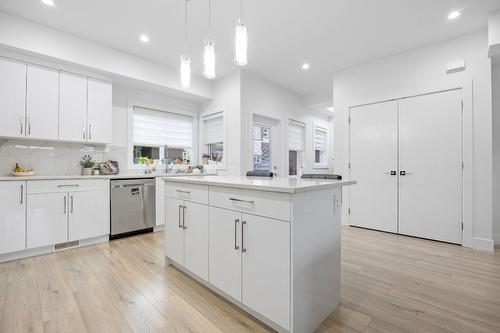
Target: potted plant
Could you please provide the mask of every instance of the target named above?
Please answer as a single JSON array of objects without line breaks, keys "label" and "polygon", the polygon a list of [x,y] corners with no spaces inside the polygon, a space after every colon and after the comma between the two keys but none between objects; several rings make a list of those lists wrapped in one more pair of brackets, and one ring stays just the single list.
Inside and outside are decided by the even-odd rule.
[{"label": "potted plant", "polygon": [[202,155],[202,164],[206,165],[209,164],[209,160],[211,157],[211,155],[206,153]]},{"label": "potted plant", "polygon": [[87,176],[88,176],[92,175],[92,171],[95,164],[95,162],[92,157],[93,156],[88,155],[84,155],[81,160],[80,163],[80,164],[82,167],[82,175]]}]

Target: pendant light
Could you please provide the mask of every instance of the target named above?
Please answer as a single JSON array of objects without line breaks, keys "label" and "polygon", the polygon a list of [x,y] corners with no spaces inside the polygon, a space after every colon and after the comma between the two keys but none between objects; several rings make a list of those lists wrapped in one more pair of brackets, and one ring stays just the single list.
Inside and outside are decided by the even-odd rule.
[{"label": "pendant light", "polygon": [[211,0],[208,0],[208,16],[209,34],[209,39],[206,40],[204,45],[203,60],[203,76],[207,79],[213,79],[216,77],[215,70],[215,41],[211,38]]},{"label": "pendant light", "polygon": [[247,56],[247,45],[248,41],[247,34],[247,28],[243,21],[243,0],[240,0],[240,17],[237,24],[235,32],[235,49],[234,60],[235,64],[239,66],[243,66],[247,65],[248,61]]},{"label": "pendant light", "polygon": [[184,52],[185,53],[180,56],[180,74],[181,84],[182,88],[186,89],[190,87],[191,75],[191,62],[190,58],[187,53],[187,4],[189,0],[185,0],[185,35],[184,48]]}]

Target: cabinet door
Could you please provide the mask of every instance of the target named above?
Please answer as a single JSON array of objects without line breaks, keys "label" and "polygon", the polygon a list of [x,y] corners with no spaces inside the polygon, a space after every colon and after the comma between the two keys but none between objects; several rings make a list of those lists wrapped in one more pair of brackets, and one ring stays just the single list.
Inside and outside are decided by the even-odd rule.
[{"label": "cabinet door", "polygon": [[11,137],[25,137],[25,130],[26,90],[26,64],[5,59],[0,59],[0,136]]},{"label": "cabinet door", "polygon": [[87,139],[88,142],[103,143],[112,143],[112,88],[111,84],[88,78],[88,109],[87,120],[88,118]]},{"label": "cabinet door", "polygon": [[58,124],[59,72],[56,70],[32,65],[28,65],[27,70],[27,93],[26,97],[27,103],[27,120],[26,129],[27,137],[37,139],[58,140]]},{"label": "cabinet door", "polygon": [[209,282],[236,300],[241,301],[241,213],[229,210],[209,206]]},{"label": "cabinet door", "polygon": [[286,329],[289,329],[290,295],[290,223],[252,215],[242,214],[242,303]]},{"label": "cabinet door", "polygon": [[165,237],[165,250],[166,256],[179,264],[184,265],[184,255],[183,251],[184,243],[184,231],[182,225],[182,219],[183,201],[181,200],[167,197],[165,203],[165,225],[164,229]]},{"label": "cabinet door", "polygon": [[184,264],[187,269],[202,278],[208,281],[208,210],[208,206],[201,204],[189,202],[185,202],[185,207],[183,212],[184,226]]},{"label": "cabinet door", "polygon": [[26,248],[25,239],[26,232],[25,207],[26,182],[10,181],[0,183],[0,211],[2,212],[0,215],[0,254],[1,254],[23,250]]},{"label": "cabinet door", "polygon": [[86,128],[87,106],[87,78],[69,73],[61,72],[60,75],[59,100],[59,140],[70,141],[86,141]]},{"label": "cabinet door", "polygon": [[59,243],[65,243],[68,239],[68,193],[48,193],[46,194],[31,194],[27,196],[27,248],[33,248],[51,245]]},{"label": "cabinet door", "polygon": [[109,234],[109,201],[106,197],[106,192],[102,190],[103,191],[86,191],[69,193],[69,240],[71,241],[84,239],[101,236]]}]

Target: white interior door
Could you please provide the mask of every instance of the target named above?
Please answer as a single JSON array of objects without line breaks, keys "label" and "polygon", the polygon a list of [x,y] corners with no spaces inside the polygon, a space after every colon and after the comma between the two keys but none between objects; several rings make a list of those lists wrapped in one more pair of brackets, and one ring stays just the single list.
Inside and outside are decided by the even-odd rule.
[{"label": "white interior door", "polygon": [[185,202],[184,217],[185,221],[184,240],[184,263],[186,268],[192,272],[205,280],[208,280],[208,264],[209,260],[208,253],[208,235],[209,231],[208,226],[208,206],[201,204],[190,202]]},{"label": "white interior door", "polygon": [[184,264],[184,253],[183,249],[184,245],[184,231],[182,227],[182,219],[183,201],[178,199],[166,197],[165,202],[165,225],[164,229],[165,239],[165,252],[167,257],[182,265]]},{"label": "white interior door", "polygon": [[87,78],[77,75],[64,72],[60,72],[60,79],[59,112],[59,139],[66,141],[86,141],[87,105]]},{"label": "white interior door", "polygon": [[350,225],[392,232],[397,232],[397,111],[397,102],[392,101],[382,103],[350,108],[350,121],[350,178],[357,181],[356,186],[350,186]]},{"label": "white interior door", "polygon": [[399,133],[400,138],[399,151],[400,160],[399,217],[400,233],[409,235],[462,244],[462,105],[462,90],[443,92],[403,99],[399,103]]},{"label": "white interior door", "polygon": [[209,207],[209,268],[209,282],[236,300],[241,301],[241,213],[234,211],[213,207]]}]

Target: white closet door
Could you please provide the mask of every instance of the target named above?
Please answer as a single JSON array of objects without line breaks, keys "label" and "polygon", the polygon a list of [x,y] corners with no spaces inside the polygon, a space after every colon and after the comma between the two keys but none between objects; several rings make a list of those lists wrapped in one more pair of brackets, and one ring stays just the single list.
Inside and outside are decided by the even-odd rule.
[{"label": "white closet door", "polygon": [[350,225],[392,232],[397,232],[397,178],[396,174],[397,168],[397,103],[392,101],[364,106],[350,108],[350,161],[351,165],[350,178],[357,180],[356,186],[350,186]]},{"label": "white closet door", "polygon": [[454,90],[399,100],[399,111],[400,141],[400,174],[399,178],[400,186],[399,192],[400,216],[400,233],[420,237],[462,244],[462,112],[461,108],[462,94],[461,90]]}]

